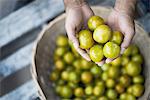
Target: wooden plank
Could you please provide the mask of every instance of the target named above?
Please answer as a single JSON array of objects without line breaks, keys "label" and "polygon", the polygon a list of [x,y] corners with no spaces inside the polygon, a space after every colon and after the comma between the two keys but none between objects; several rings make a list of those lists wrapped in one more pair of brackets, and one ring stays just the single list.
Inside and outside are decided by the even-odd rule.
[{"label": "wooden plank", "polygon": [[37,27],[38,27],[45,22],[55,17],[60,14],[60,13],[64,11],[64,9],[63,0],[42,0],[42,2],[39,0],[35,0],[35,1],[24,7],[11,14],[5,18],[0,21],[0,31],[1,29],[0,36],[0,59],[2,58],[3,52],[5,52],[7,51],[3,48],[8,44],[29,31]]},{"label": "wooden plank", "polygon": [[4,59],[10,55],[15,52],[20,48],[35,40],[36,39],[38,34],[40,33],[41,29],[41,27],[39,27],[35,29],[26,33],[27,34],[24,34],[11,42],[6,45],[2,48],[1,55],[1,60]]},{"label": "wooden plank", "polygon": [[[10,92],[18,87],[22,85],[28,81],[32,79],[31,76],[30,69],[30,65],[27,66],[21,69],[16,71],[16,72],[6,77],[0,81],[1,85],[0,97],[1,96],[2,96]],[[10,83],[11,81],[11,85]]]},{"label": "wooden plank", "polygon": [[38,96],[37,88],[33,80],[31,80],[29,81],[18,88],[12,91],[12,92],[5,95],[1,97],[0,96],[0,100],[35,100],[36,96],[37,98]]},{"label": "wooden plank", "polygon": [[[41,32],[41,28],[37,28],[37,29],[27,33],[28,34],[25,34],[23,41],[21,39],[23,38],[21,37],[17,39],[13,42],[11,42],[10,49],[10,53],[12,49],[13,50],[15,51],[16,48],[22,47],[24,48],[19,49],[17,52],[5,59],[0,62],[0,75],[2,76],[0,80],[0,82],[2,89],[0,89],[1,90],[2,90],[0,94],[3,95],[14,90],[26,82],[30,80],[31,80],[31,75],[28,73],[30,73],[29,68],[26,68],[27,65],[28,67],[31,63],[31,59],[33,44],[33,39],[34,41],[36,37],[38,34],[40,30]],[[26,43],[28,43],[28,45],[23,45]],[[11,85],[8,83],[11,82]],[[20,41],[19,43],[16,41]],[[17,44],[17,45],[15,44],[16,42]],[[32,36],[31,34],[32,32]]]},{"label": "wooden plank", "polygon": [[[26,100],[26,98],[33,100],[30,98],[36,98],[37,96],[37,90],[34,83],[32,82],[29,83],[28,80],[29,82],[32,78],[31,79],[30,69],[29,67],[31,64],[32,50],[34,42],[33,44],[33,42],[29,44],[20,49],[15,53],[11,55],[11,56],[0,62],[0,73],[3,77],[0,81],[0,88],[1,86],[0,96],[2,96],[1,100],[8,100],[11,96],[12,100],[19,100],[19,98],[24,98],[22,99]],[[30,87],[32,88],[27,88]],[[22,89],[17,89],[20,88]],[[30,94],[29,92],[30,90]],[[16,95],[17,93],[17,97]]]},{"label": "wooden plank", "polygon": [[15,72],[20,69],[21,69],[26,66],[30,64],[31,62],[32,50],[33,46],[33,42],[28,45],[20,49],[15,53],[13,54],[9,57],[5,59],[0,62],[0,72],[3,77],[5,77]]}]

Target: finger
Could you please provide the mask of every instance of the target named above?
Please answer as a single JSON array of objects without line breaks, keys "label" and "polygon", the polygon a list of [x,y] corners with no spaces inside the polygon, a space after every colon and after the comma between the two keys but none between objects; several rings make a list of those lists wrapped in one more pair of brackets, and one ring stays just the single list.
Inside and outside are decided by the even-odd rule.
[{"label": "finger", "polygon": [[105,23],[111,27],[115,26],[114,25],[113,26],[114,22],[115,21],[111,20],[111,14],[108,18],[108,19]]},{"label": "finger", "polygon": [[122,47],[121,50],[120,54],[123,54],[126,48]]},{"label": "finger", "polygon": [[107,58],[105,62],[108,63],[112,62],[114,59]]},{"label": "finger", "polygon": [[82,50],[79,46],[79,44],[78,39],[74,36],[72,39],[73,44],[78,53],[85,59],[88,61],[92,61],[91,60],[89,56],[86,51]]},{"label": "finger", "polygon": [[88,27],[87,22],[92,15],[93,17],[94,13],[92,9],[91,9],[89,5],[85,5],[82,7],[84,19],[84,23],[83,26],[84,24],[83,29],[87,29]]},{"label": "finger", "polygon": [[124,32],[124,37],[123,41],[121,45],[121,48],[127,48],[131,42],[134,35],[134,30],[130,29],[132,30],[129,29],[125,31],[127,32],[125,34]]},{"label": "finger", "polygon": [[88,56],[87,52],[83,50],[79,47],[79,43],[78,40],[75,35],[75,30],[73,28],[69,28],[71,29],[68,29],[68,32],[67,30],[69,39],[73,44],[73,45],[77,51],[82,57],[88,61],[90,61],[90,57]]},{"label": "finger", "polygon": [[107,63],[109,63],[121,56],[121,54],[119,54],[119,56],[115,58],[111,59],[112,58],[108,58],[104,61]]},{"label": "finger", "polygon": [[92,61],[91,60],[89,56],[86,51],[83,50],[78,47],[75,47],[75,48],[80,55],[85,59],[88,61]]},{"label": "finger", "polygon": [[[88,19],[87,20],[92,16],[94,15],[94,13],[92,9],[91,9],[89,5],[84,5],[84,7],[82,7],[83,12],[84,16],[84,18]],[[88,12],[88,13],[87,14],[87,12]]]},{"label": "finger", "polygon": [[118,27],[118,23],[117,25],[118,21],[117,23],[118,19],[116,19],[116,16],[114,12],[112,12],[108,18],[107,22],[105,23],[114,30],[118,30],[119,28]]},{"label": "finger", "polygon": [[121,48],[127,48],[131,42],[133,37],[135,33],[134,32],[135,28],[134,30],[134,23],[133,19],[129,16],[122,16],[121,18],[121,22],[119,24],[121,30],[124,35],[124,37],[123,41],[121,45]]},{"label": "finger", "polygon": [[102,66],[105,62],[105,60],[100,61],[102,62],[96,62],[96,63],[98,66]]}]

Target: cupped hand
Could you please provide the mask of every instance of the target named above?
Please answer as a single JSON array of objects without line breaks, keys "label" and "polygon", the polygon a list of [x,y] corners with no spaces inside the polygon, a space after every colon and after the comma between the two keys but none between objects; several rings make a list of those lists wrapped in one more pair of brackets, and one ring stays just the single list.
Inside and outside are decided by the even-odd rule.
[{"label": "cupped hand", "polygon": [[66,21],[65,26],[67,33],[69,39],[73,44],[78,53],[85,59],[89,61],[90,61],[90,58],[86,51],[85,51],[79,47],[79,43],[77,37],[76,38],[76,33],[78,33],[81,29],[86,28],[87,28],[87,22],[90,17],[94,15],[94,14],[90,7],[85,3],[79,6],[71,7],[66,8]]},{"label": "cupped hand", "polygon": [[[117,30],[121,32],[124,36],[123,42],[121,44],[121,55],[124,51],[129,45],[130,44],[135,33],[134,22],[133,16],[131,16],[127,13],[125,12],[121,12],[118,10],[113,9],[113,10],[110,15],[109,14],[108,20],[107,22],[110,27],[114,30]],[[106,59],[106,63],[108,63],[112,61],[114,59]]]}]

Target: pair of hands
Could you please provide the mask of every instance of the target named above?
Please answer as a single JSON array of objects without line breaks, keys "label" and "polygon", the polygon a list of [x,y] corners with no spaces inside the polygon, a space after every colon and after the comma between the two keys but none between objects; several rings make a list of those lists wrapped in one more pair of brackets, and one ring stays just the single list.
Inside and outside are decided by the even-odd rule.
[{"label": "pair of hands", "polygon": [[[88,61],[90,61],[91,60],[89,56],[86,51],[80,48],[79,45],[78,39],[76,37],[76,33],[77,33],[82,29],[87,28],[87,22],[90,17],[94,15],[93,11],[91,9],[87,4],[84,4],[78,7],[75,7],[66,9],[66,13],[67,15],[65,27],[66,27],[67,34],[69,38],[69,40],[71,40],[75,48],[80,55]],[[121,54],[122,54],[124,50],[128,47],[134,35],[134,21],[132,17],[125,13],[121,12],[120,12],[117,10],[113,10],[110,14],[108,18],[107,23],[112,29],[120,31],[124,35],[124,39],[121,45]],[[103,65],[105,62],[108,63],[112,61],[114,59],[106,59],[100,62],[96,62],[99,66]]]}]

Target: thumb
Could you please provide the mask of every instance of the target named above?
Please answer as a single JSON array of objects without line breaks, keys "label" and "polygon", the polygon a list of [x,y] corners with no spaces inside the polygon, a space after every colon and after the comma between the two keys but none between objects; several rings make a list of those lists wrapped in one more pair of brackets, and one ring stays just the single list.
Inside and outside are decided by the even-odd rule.
[{"label": "thumb", "polygon": [[88,61],[90,61],[90,58],[86,51],[82,50],[79,46],[79,44],[78,40],[75,35],[75,29],[71,28],[70,27],[67,31],[67,32],[69,39],[73,44],[73,45],[77,51],[82,57]]},{"label": "thumb", "polygon": [[129,29],[125,28],[126,30],[124,33],[124,37],[123,41],[121,45],[121,55],[123,53],[125,49],[129,46],[133,38],[134,34],[134,27],[133,29],[131,28],[127,28]]},{"label": "thumb", "polygon": [[127,16],[125,17],[121,17],[121,22],[119,24],[120,29],[123,34],[124,34],[124,38],[122,43],[121,46],[121,53],[123,53],[123,52],[130,44],[132,40],[135,33],[134,25],[134,21],[131,17]]},{"label": "thumb", "polygon": [[74,47],[77,47],[75,48],[79,47],[79,44],[77,39],[75,35],[75,28],[70,27],[66,27],[67,33],[69,40],[73,43]]}]

